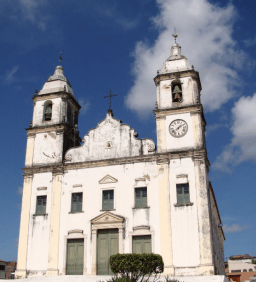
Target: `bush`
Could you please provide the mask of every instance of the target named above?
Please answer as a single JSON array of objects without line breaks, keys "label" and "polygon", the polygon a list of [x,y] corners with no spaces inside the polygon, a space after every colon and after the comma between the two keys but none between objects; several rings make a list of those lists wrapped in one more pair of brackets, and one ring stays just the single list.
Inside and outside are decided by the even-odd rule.
[{"label": "bush", "polygon": [[[156,276],[164,271],[164,264],[161,256],[154,254],[117,254],[111,256],[109,260],[110,267],[113,273],[117,276],[118,274],[122,277],[134,281],[142,281],[146,275],[148,278],[153,274]],[[120,281],[118,282],[129,282],[128,280],[124,280]]]}]

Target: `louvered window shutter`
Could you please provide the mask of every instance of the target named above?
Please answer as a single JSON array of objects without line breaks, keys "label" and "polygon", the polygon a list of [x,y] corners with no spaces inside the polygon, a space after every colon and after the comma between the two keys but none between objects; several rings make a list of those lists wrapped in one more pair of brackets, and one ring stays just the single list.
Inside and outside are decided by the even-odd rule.
[{"label": "louvered window shutter", "polygon": [[37,196],[36,212],[36,214],[45,214],[46,212],[46,208],[47,196]]},{"label": "louvered window shutter", "polygon": [[176,187],[177,191],[177,204],[184,204],[183,189],[183,187],[179,184],[178,183]]},{"label": "louvered window shutter", "polygon": [[114,190],[104,190],[102,196],[102,210],[110,210],[114,208]]},{"label": "louvered window shutter", "polygon": [[184,185],[184,199],[186,204],[189,203],[190,203],[189,187],[189,186],[188,183]]},{"label": "louvered window shutter", "polygon": [[82,205],[83,193],[72,193],[71,211],[72,212],[81,212],[82,210]]}]

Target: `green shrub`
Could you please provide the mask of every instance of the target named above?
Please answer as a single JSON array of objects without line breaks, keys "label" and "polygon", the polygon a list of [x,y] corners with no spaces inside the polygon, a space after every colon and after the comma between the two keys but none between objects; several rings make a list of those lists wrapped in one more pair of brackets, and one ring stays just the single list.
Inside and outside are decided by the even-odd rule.
[{"label": "green shrub", "polygon": [[[161,256],[154,254],[117,254],[111,256],[109,260],[110,267],[112,271],[116,276],[119,275],[124,278],[130,279],[133,281],[142,281],[146,275],[148,278],[153,274],[156,276],[164,271],[164,264]],[[128,280],[126,281],[118,281],[121,282],[129,282]]]}]

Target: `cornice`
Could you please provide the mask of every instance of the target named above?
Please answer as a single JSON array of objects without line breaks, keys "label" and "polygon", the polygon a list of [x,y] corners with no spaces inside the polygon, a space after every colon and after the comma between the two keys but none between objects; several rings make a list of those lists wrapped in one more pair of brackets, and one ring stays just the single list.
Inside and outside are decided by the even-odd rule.
[{"label": "cornice", "polygon": [[100,160],[83,162],[71,163],[62,163],[47,165],[39,165],[31,166],[23,168],[24,176],[33,174],[37,173],[50,172],[57,174],[65,173],[68,170],[74,170],[79,169],[100,167],[118,165],[122,165],[138,163],[143,162],[154,162],[157,164],[161,164],[168,163],[172,159],[191,158],[194,160],[203,160],[207,163],[208,158],[207,157],[207,153],[205,149],[190,149],[192,150],[169,152],[164,152],[147,155],[143,155],[134,157],[127,157],[111,159]]},{"label": "cornice", "polygon": [[65,132],[63,131],[70,129],[68,128],[72,127],[65,123],[61,123],[63,124],[57,124],[41,126],[37,126],[29,128],[26,128],[27,134],[27,136],[33,136],[38,133],[44,133],[54,131],[58,132],[56,133],[59,134]]},{"label": "cornice", "polygon": [[67,99],[71,100],[75,107],[79,110],[81,107],[78,102],[74,97],[74,96],[67,92],[56,92],[54,93],[38,95],[34,95],[32,99],[34,103],[38,101],[40,101],[50,99],[58,98]]},{"label": "cornice", "polygon": [[195,104],[197,105],[192,105],[182,106],[174,108],[162,109],[158,109],[153,111],[155,115],[156,120],[157,119],[166,117],[167,115],[171,115],[179,113],[188,113],[188,112],[193,114],[202,113],[203,111],[203,109],[202,104]]}]

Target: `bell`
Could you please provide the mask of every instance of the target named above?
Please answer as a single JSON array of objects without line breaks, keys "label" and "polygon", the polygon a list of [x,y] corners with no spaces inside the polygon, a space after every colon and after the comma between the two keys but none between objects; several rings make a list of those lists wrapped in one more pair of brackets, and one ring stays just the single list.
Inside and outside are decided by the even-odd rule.
[{"label": "bell", "polygon": [[180,93],[181,93],[181,91],[178,85],[176,85],[174,89],[173,94]]},{"label": "bell", "polygon": [[174,97],[174,100],[177,100],[175,99],[180,100],[181,99],[180,94],[181,93],[176,93]]}]

